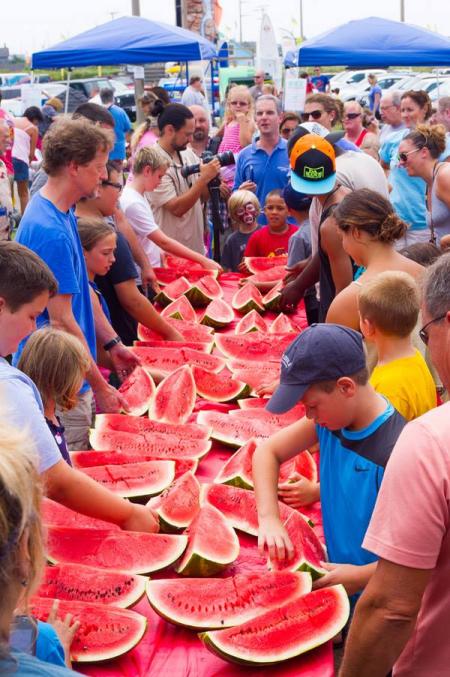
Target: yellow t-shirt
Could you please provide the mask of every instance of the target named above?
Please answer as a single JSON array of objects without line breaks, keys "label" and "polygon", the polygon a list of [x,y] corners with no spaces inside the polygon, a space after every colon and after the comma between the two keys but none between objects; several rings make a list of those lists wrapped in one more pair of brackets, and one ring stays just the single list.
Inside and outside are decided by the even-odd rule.
[{"label": "yellow t-shirt", "polygon": [[370,382],[376,391],[385,396],[406,420],[410,421],[425,413],[437,405],[436,387],[430,372],[422,355],[416,350],[414,356],[398,359],[383,365],[377,365],[374,369],[370,378]]}]

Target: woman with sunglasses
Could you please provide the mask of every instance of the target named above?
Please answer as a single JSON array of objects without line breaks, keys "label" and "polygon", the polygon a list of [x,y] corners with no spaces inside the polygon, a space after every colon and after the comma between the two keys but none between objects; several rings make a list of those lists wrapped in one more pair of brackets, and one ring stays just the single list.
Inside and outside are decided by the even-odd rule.
[{"label": "woman with sunglasses", "polygon": [[343,110],[343,105],[341,101],[327,94],[312,94],[305,100],[304,111],[301,116],[303,122],[317,122],[330,131],[335,125],[341,121]]},{"label": "woman with sunglasses", "polygon": [[[427,93],[422,90],[411,90],[404,93],[401,98],[401,115],[406,128],[390,135],[382,145],[380,151],[380,157],[382,166],[389,171],[389,182],[392,188],[390,195],[390,199],[395,210],[401,219],[407,223],[408,227],[404,237],[399,239],[396,246],[401,249],[416,242],[428,242],[431,238],[431,232],[427,222],[426,183],[419,175],[410,175],[407,170],[408,159],[413,155],[405,156],[407,161],[399,159],[399,150],[404,138],[419,125],[423,124],[430,118],[432,111],[431,101]],[[450,144],[440,156],[439,160],[444,161],[450,154]]]},{"label": "woman with sunglasses", "polygon": [[376,141],[375,135],[365,128],[363,122],[363,110],[360,104],[356,101],[349,101],[344,104],[343,126],[345,131],[345,139],[353,143],[358,147],[361,147],[363,140],[367,145],[372,141]]},{"label": "woman with sunglasses", "polygon": [[[223,126],[218,132],[222,137],[218,152],[232,151],[236,155],[243,148],[251,143],[256,127],[254,120],[254,106],[253,99],[248,88],[243,85],[238,85],[230,88],[227,97]],[[233,187],[236,169],[234,164],[221,168],[221,177],[231,189]]]},{"label": "woman with sunglasses", "polygon": [[426,125],[418,125],[416,129],[408,134],[401,142],[399,148],[399,164],[405,167],[408,175],[421,177],[427,185],[427,220],[432,242],[439,245],[442,236],[450,235],[450,165],[439,160],[440,156],[445,152],[447,140],[445,127],[441,125],[432,126]]}]

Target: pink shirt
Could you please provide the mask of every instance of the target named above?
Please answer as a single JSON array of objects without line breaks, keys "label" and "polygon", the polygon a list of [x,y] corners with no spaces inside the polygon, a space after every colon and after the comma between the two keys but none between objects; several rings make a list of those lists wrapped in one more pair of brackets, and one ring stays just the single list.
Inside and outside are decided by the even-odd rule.
[{"label": "pink shirt", "polygon": [[[237,155],[242,149],[239,138],[240,134],[240,125],[234,121],[225,125],[223,137],[219,147],[219,153],[226,151],[230,151]],[[221,168],[221,177],[231,189],[233,187],[236,168],[234,164]]]},{"label": "pink shirt", "polygon": [[364,548],[393,563],[412,568],[434,570],[425,592],[414,632],[394,668],[395,677],[447,677],[450,673],[450,644],[448,635],[450,626],[450,588],[449,584],[450,564],[450,403],[446,403],[411,422],[402,431],[388,463],[374,512],[363,544]]}]

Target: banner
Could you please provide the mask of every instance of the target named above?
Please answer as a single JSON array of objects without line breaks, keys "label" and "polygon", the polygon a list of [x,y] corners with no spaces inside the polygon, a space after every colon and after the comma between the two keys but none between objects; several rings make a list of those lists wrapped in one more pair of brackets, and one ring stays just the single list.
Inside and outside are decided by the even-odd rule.
[{"label": "banner", "polygon": [[182,27],[198,33],[212,42],[216,42],[218,38],[218,33],[222,15],[222,8],[219,0],[182,0]]}]

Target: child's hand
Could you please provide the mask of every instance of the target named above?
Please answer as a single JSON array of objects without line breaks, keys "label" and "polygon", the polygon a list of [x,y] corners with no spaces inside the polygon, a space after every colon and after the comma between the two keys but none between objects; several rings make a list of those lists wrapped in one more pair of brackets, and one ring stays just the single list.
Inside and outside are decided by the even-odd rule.
[{"label": "child's hand", "polygon": [[329,572],[313,582],[313,589],[317,589],[338,584],[342,584],[349,596],[361,591],[369,581],[370,575],[367,571],[366,566],[359,566],[347,564],[335,564],[322,562],[321,566]]},{"label": "child's hand", "polygon": [[258,549],[262,555],[266,547],[272,560],[288,560],[292,558],[294,554],[294,548],[285,528],[278,517],[259,519],[258,540]]},{"label": "child's hand", "polygon": [[151,533],[155,533],[159,532],[159,519],[156,513],[147,506],[135,504],[133,507],[133,511],[130,517],[121,525],[123,530],[146,532]]},{"label": "child's hand", "polygon": [[140,363],[139,360],[129,348],[120,343],[118,343],[110,349],[109,354],[120,381],[122,381],[126,379]]},{"label": "child's hand", "polygon": [[256,192],[257,184],[253,181],[247,180],[249,181],[245,181],[239,186],[239,190],[249,190],[253,192]]},{"label": "child's hand", "polygon": [[259,388],[255,389],[255,391],[258,397],[264,397],[270,395],[272,395],[279,384],[279,378],[271,382],[263,383]]},{"label": "child's hand", "polygon": [[211,270],[216,270],[223,273],[223,269],[221,265],[215,261],[211,259],[206,259],[206,261],[203,265],[204,269]]},{"label": "child's hand", "polygon": [[63,620],[57,617],[59,602],[59,600],[55,600],[51,608],[47,621],[54,629],[63,648],[65,656],[65,660],[68,667],[71,667],[70,654],[70,650],[73,640],[80,625],[80,621],[73,621],[72,614],[68,613]]},{"label": "child's hand", "polygon": [[296,472],[290,476],[289,481],[278,485],[278,490],[279,498],[288,505],[293,508],[300,508],[301,506],[310,504],[320,499],[320,484],[307,479]]}]

